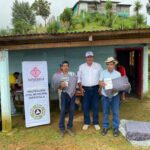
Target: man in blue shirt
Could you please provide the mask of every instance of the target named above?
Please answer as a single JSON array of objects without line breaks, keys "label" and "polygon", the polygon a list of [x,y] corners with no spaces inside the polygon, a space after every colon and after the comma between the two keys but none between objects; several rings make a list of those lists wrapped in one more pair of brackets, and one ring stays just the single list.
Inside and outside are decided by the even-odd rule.
[{"label": "man in blue shirt", "polygon": [[[120,121],[119,116],[119,109],[120,97],[118,92],[112,90],[112,79],[113,79],[117,78],[121,76],[119,72],[115,70],[115,67],[118,62],[112,57],[109,57],[105,62],[107,66],[107,69],[102,72],[100,78],[100,85],[102,88],[102,92],[101,90],[102,95],[102,99],[103,113],[103,127],[102,134],[103,136],[106,135],[109,129],[109,114],[110,110],[109,109],[111,108],[113,116],[113,134],[115,137],[119,136],[119,125]],[[110,91],[112,92],[109,92]]]}]

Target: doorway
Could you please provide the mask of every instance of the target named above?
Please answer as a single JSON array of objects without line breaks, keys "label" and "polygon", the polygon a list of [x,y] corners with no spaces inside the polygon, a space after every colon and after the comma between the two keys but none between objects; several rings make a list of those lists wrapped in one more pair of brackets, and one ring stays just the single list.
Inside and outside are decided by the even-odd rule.
[{"label": "doorway", "polygon": [[129,79],[129,82],[131,83],[132,91],[131,89],[131,94],[132,96],[136,96],[140,98],[142,98],[143,94],[142,95],[143,87],[143,48],[117,48],[116,50],[116,54],[117,60],[118,60],[120,64],[124,66],[126,70],[126,73]]}]

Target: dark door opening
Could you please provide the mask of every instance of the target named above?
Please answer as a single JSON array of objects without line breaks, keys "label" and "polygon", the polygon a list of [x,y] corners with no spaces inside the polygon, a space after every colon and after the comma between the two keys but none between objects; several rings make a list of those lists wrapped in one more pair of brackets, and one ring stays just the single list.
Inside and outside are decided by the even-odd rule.
[{"label": "dark door opening", "polygon": [[118,48],[120,49],[116,49],[116,53],[117,59],[121,65],[122,65],[126,68],[126,72],[132,87],[131,94],[133,96],[139,96],[137,97],[142,98],[143,84],[143,48]]}]

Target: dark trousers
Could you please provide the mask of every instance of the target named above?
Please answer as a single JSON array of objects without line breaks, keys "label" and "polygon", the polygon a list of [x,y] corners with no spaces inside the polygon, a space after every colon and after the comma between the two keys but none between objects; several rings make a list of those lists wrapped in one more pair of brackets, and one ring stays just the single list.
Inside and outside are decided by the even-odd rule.
[{"label": "dark trousers", "polygon": [[102,100],[103,112],[103,128],[107,128],[108,130],[109,126],[109,119],[110,109],[111,107],[113,118],[113,127],[114,129],[118,129],[119,127],[120,120],[119,117],[120,101],[120,98],[119,93],[118,95],[111,97],[113,98],[107,98],[109,97],[102,96]]},{"label": "dark trousers", "polygon": [[73,119],[75,107],[75,97],[74,95],[71,99],[70,97],[67,93],[63,92],[61,94],[61,108],[60,117],[59,126],[60,130],[65,130],[65,117],[67,110],[69,114],[69,118],[68,122],[67,127],[69,129],[73,127]]},{"label": "dark trousers", "polygon": [[98,92],[99,86],[95,86],[93,87],[83,87],[85,91],[83,99],[83,104],[84,120],[84,124],[88,124],[88,126],[91,122],[90,117],[90,108],[92,108],[93,116],[93,124],[95,125],[99,124],[99,114],[98,116],[99,110],[99,94]]}]

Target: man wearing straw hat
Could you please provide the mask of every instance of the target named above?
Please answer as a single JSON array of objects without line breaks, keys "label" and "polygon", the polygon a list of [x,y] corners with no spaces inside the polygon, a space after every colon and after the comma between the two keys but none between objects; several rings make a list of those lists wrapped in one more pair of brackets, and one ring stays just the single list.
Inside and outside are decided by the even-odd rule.
[{"label": "man wearing straw hat", "polygon": [[[113,133],[114,137],[120,136],[119,135],[119,125],[120,121],[119,116],[119,109],[120,97],[118,92],[112,90],[112,79],[114,79],[122,76],[121,75],[118,71],[115,70],[115,66],[116,66],[118,62],[112,57],[108,57],[106,61],[105,62],[107,66],[107,69],[103,71],[101,75],[100,76],[100,85],[102,88],[102,98],[103,116],[103,127],[102,134],[103,136],[106,135],[109,129],[109,110],[111,107],[113,118],[112,122],[113,126]],[[112,92],[109,92],[110,91]]]}]

